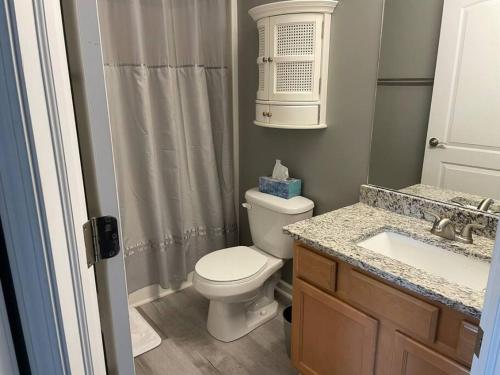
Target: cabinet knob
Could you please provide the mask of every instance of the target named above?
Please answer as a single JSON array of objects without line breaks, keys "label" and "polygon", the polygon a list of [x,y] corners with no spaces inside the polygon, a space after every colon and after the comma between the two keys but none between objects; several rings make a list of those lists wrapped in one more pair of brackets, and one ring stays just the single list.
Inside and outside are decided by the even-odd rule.
[{"label": "cabinet knob", "polygon": [[267,57],[263,57],[262,61],[264,62],[264,63],[268,61],[268,58]]},{"label": "cabinet knob", "polygon": [[270,112],[268,112],[267,115],[268,117],[272,117],[272,113]]},{"label": "cabinet knob", "polygon": [[273,62],[273,60],[270,56],[268,59],[268,62]]},{"label": "cabinet knob", "polygon": [[267,112],[264,111],[262,114],[264,117],[267,117]]}]

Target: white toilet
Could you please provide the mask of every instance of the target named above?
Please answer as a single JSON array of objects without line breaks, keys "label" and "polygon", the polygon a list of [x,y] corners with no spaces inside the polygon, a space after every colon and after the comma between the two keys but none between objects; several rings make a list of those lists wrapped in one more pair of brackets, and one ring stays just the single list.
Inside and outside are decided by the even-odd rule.
[{"label": "white toilet", "polygon": [[254,247],[240,246],[218,250],[203,257],[196,263],[193,283],[196,290],[210,300],[207,329],[216,338],[225,342],[236,340],[274,317],[277,313],[278,305],[274,298],[274,289],[280,278],[280,271],[285,259],[293,258],[292,239],[281,231],[284,226],[311,217],[314,203],[305,197],[295,197],[288,200],[259,192],[257,188],[246,191],[245,197],[246,201],[243,205],[248,210],[249,224]]}]

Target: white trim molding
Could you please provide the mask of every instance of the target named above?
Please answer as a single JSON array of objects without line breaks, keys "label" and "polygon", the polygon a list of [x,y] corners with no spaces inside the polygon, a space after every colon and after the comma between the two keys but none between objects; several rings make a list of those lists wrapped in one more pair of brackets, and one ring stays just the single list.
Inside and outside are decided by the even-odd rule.
[{"label": "white trim molding", "polygon": [[280,295],[291,304],[292,302],[293,293],[293,289],[292,285],[282,279],[281,278],[275,288],[275,292],[279,294]]},{"label": "white trim molding", "polygon": [[140,289],[134,292],[129,294],[129,307],[137,307],[142,305],[159,299],[166,296],[183,290],[192,286],[192,283],[194,272],[195,271],[188,273],[187,280],[182,283],[178,289],[166,289],[162,288],[159,284],[150,285]]},{"label": "white trim molding", "polygon": [[98,316],[96,291],[92,273],[87,270],[83,254],[78,247],[83,244],[83,234],[79,231],[82,220],[87,220],[73,111],[62,28],[60,3],[37,0],[5,0],[0,7],[0,110],[2,116],[0,123],[0,212],[30,368],[34,374],[106,374],[98,319],[89,320],[87,314]]},{"label": "white trim molding", "polygon": [[232,93],[232,108],[233,130],[233,149],[234,191],[234,200],[237,228],[237,232],[238,240],[239,242],[240,224],[239,205],[240,201],[239,180],[240,172],[239,164],[240,160],[239,143],[239,88],[238,52],[238,7],[237,0],[231,0],[230,6],[231,38],[231,71]]},{"label": "white trim molding", "polygon": [[19,371],[13,342],[8,318],[7,314],[6,305],[2,290],[1,279],[0,281],[0,374],[18,375]]},{"label": "white trim molding", "polygon": [[250,16],[256,21],[262,18],[267,17],[285,14],[300,13],[332,13],[337,5],[339,1],[331,0],[290,0],[286,1],[281,1],[257,6],[249,10]]}]

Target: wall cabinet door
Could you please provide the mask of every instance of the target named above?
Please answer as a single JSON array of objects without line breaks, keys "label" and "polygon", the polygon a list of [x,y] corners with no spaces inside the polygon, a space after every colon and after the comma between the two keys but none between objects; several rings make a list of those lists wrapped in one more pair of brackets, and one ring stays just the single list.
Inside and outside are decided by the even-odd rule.
[{"label": "wall cabinet door", "polygon": [[270,39],[270,51],[271,61],[269,65],[269,99],[287,101],[308,101],[319,100],[319,91],[320,87],[323,18],[322,14],[289,14],[287,15],[270,17],[269,25]]},{"label": "wall cabinet door", "polygon": [[395,350],[393,359],[391,375],[469,375],[469,370],[448,358],[428,348],[396,331],[395,344]]},{"label": "wall cabinet door", "polygon": [[269,95],[269,72],[268,59],[270,55],[269,40],[269,17],[261,19],[257,22],[258,36],[258,55],[257,59],[258,71],[258,80],[257,99],[263,100],[267,100]]},{"label": "wall cabinet door", "polygon": [[296,278],[294,282],[292,344],[292,359],[295,367],[304,375],[372,375],[374,371],[374,363],[378,322],[374,319],[303,281]]}]

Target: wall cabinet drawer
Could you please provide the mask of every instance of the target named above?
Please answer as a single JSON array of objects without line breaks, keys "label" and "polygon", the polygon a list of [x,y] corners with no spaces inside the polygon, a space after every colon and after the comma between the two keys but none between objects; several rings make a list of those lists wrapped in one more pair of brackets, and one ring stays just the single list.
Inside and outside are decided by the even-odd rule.
[{"label": "wall cabinet drawer", "polygon": [[413,297],[394,288],[377,281],[354,270],[350,270],[349,285],[349,299],[376,314],[390,320],[399,326],[402,331],[415,337],[430,341],[434,341],[436,334],[439,312],[439,308]]},{"label": "wall cabinet drawer", "polygon": [[277,125],[293,125],[297,126],[302,125],[317,125],[319,118],[318,119],[319,105],[269,105],[269,123]]},{"label": "wall cabinet drawer", "polygon": [[295,248],[294,266],[295,264],[295,272],[298,277],[309,282],[314,285],[327,290],[334,292],[336,288],[337,263],[331,260],[299,246]]},{"label": "wall cabinet drawer", "polygon": [[459,364],[440,354],[418,343],[396,331],[395,344],[395,350],[390,374],[393,375],[454,375],[469,375],[469,370]]},{"label": "wall cabinet drawer", "polygon": [[268,114],[269,110],[269,105],[265,104],[257,104],[256,107],[256,121],[263,123],[267,123],[269,122],[269,118],[267,114]]}]

